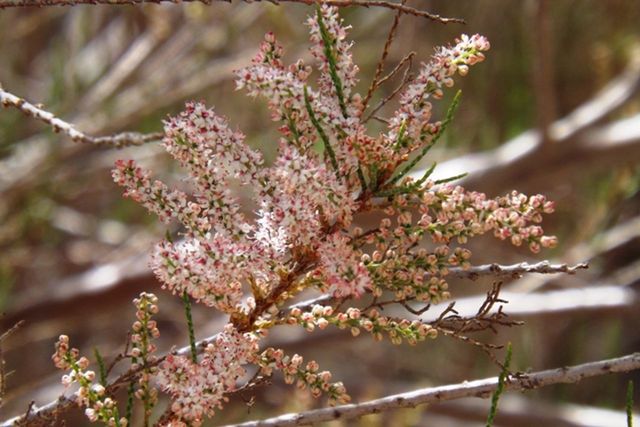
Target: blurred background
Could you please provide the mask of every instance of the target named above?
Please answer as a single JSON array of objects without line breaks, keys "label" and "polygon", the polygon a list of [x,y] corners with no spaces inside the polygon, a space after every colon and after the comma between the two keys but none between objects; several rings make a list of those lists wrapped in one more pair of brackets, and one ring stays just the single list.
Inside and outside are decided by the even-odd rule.
[{"label": "blurred background", "polygon": [[[529,276],[503,285],[506,313],[526,324],[473,337],[496,345],[513,342],[515,370],[538,370],[622,355],[639,350],[640,228],[640,2],[632,0],[475,1],[413,0],[407,4],[446,16],[464,18],[468,23],[444,25],[404,15],[387,62],[387,72],[409,51],[415,50],[414,73],[437,45],[449,44],[460,33],[482,33],[492,42],[487,60],[456,81],[464,96],[454,123],[428,161],[439,160],[438,177],[471,172],[460,184],[496,196],[514,189],[528,193],[541,193],[556,201],[557,213],[545,218],[545,231],[560,238],[559,248],[536,255],[489,237],[472,242],[473,264],[547,260],[570,263],[589,261],[590,268],[575,275]],[[25,325],[1,343],[7,373],[1,419],[24,413],[32,399],[40,406],[64,392],[50,357],[56,337],[64,331],[86,356],[97,347],[107,360],[121,350],[134,315],[132,299],[145,289],[160,296],[160,352],[188,343],[180,300],[161,290],[147,267],[147,254],[166,229],[131,200],[124,200],[109,174],[115,159],[136,158],[166,180],[181,183],[182,173],[157,142],[123,149],[101,148],[74,143],[14,109],[0,109],[0,289],[1,333],[22,319]],[[39,104],[92,135],[101,136],[123,131],[161,132],[161,119],[180,111],[187,100],[205,100],[247,134],[249,143],[273,159],[278,135],[263,101],[252,101],[234,87],[232,71],[250,63],[266,30],[275,32],[290,59],[309,58],[305,18],[312,10],[302,5],[216,3],[212,5],[85,6],[0,11],[0,82],[7,91]],[[412,389],[498,375],[498,369],[483,352],[463,342],[443,337],[413,347],[376,343],[366,334],[354,339],[346,330],[312,334],[286,327],[269,336],[273,344],[314,359],[344,382],[356,402]],[[640,380],[638,373],[590,379],[577,385],[555,386],[532,392],[504,395],[496,426],[622,426],[627,380]],[[370,416],[343,425],[382,426],[483,426],[489,404],[486,400],[466,400]],[[219,425],[315,407],[324,404],[275,378],[274,384],[257,390],[252,407],[237,395],[208,425]],[[395,14],[387,9],[342,9],[342,17],[353,26],[354,56],[361,69],[360,92],[365,94]],[[491,285],[490,280],[452,282],[451,290],[463,314],[473,314]],[[198,339],[218,331],[224,320],[202,307],[193,307]],[[392,92],[401,80],[395,78],[375,93],[373,104]],[[79,411],[71,411],[66,425],[81,426],[89,423]],[[442,117],[454,90],[434,106],[436,117]],[[371,121],[372,135],[383,127]]]}]

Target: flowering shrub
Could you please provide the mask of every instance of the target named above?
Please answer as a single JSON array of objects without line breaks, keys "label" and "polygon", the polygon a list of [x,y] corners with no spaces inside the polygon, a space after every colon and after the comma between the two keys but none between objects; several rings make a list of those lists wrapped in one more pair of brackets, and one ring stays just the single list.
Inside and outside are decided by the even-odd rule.
[{"label": "flowering shrub", "polygon": [[[330,403],[350,401],[342,382],[331,383],[331,374],[298,355],[286,356],[282,350],[259,346],[268,329],[281,325],[298,325],[308,330],[333,326],[350,329],[354,336],[365,330],[378,340],[388,336],[393,343],[414,342],[438,336],[438,327],[418,321],[381,316],[375,308],[379,297],[393,295],[392,303],[403,304],[411,300],[436,302],[450,298],[447,277],[450,268],[469,268],[471,252],[463,246],[470,237],[489,232],[516,245],[526,244],[533,252],[555,245],[555,237],[545,236],[539,224],[543,214],[553,212],[553,204],[540,195],[529,197],[515,192],[495,199],[452,185],[449,180],[431,180],[432,167],[418,180],[407,175],[443,134],[459,99],[457,95],[444,121],[433,121],[431,100],[438,100],[453,83],[455,74],[466,75],[469,67],[482,61],[490,43],[482,36],[461,36],[454,46],[439,48],[401,95],[398,108],[388,121],[388,130],[376,136],[368,136],[363,114],[366,107],[356,89],[358,68],[353,61],[346,29],[334,8],[323,6],[307,22],[319,76],[315,90],[310,84],[311,68],[300,60],[287,67],[282,61],[282,49],[272,33],[268,33],[251,65],[237,72],[236,87],[267,100],[273,120],[280,123],[277,160],[266,166],[262,154],[245,144],[242,132],[232,130],[227,120],[200,103],[188,103],[184,112],[165,122],[164,146],[189,174],[193,187],[192,195],[168,187],[132,161],[118,161],[113,172],[114,181],[125,188],[125,194],[159,216],[163,222],[180,221],[184,230],[178,242],[167,239],[157,244],[151,265],[163,287],[185,299],[211,306],[228,316],[229,322],[213,341],[199,351],[192,339],[191,356],[176,354],[154,360],[152,339],[159,335],[151,315],[157,311],[155,296],[144,294],[136,302],[138,318],[133,328],[131,357],[133,370],[142,374],[132,387],[145,406],[145,426],[156,398],[153,382],[170,395],[173,403],[164,425],[200,425],[205,417],[211,416],[247,376],[246,365],[255,365],[261,378],[281,370],[286,381],[309,389],[314,396],[326,395]],[[128,424],[102,386],[92,384],[95,374],[85,371],[88,362],[68,347],[68,339],[61,336],[54,358],[57,367],[72,370],[65,382],[79,382],[78,403],[86,407],[88,418],[120,426]],[[258,208],[254,218],[248,218],[230,188],[234,182],[253,189]],[[380,210],[385,216],[376,227],[366,230],[351,225],[359,213]],[[325,295],[323,303],[288,307],[294,297],[311,288]],[[374,299],[368,309],[342,308],[344,301],[370,296]]]}]

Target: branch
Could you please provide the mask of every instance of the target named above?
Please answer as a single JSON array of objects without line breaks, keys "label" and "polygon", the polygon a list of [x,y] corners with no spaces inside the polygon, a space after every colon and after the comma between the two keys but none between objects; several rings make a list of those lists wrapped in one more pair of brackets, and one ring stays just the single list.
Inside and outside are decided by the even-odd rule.
[{"label": "branch", "polygon": [[[413,407],[418,405],[438,403],[468,397],[488,398],[498,385],[498,379],[494,377],[474,381],[417,390],[356,404],[352,404],[298,413],[286,414],[273,418],[232,425],[236,427],[298,426],[328,421],[354,419],[362,416],[400,408]],[[506,390],[529,390],[561,383],[568,384],[577,383],[583,379],[613,373],[622,373],[640,369],[640,352],[626,356],[568,367],[564,367],[527,374],[522,374],[510,377],[505,385]]]},{"label": "branch", "polygon": [[[471,280],[475,280],[483,276],[518,278],[525,273],[552,274],[559,273],[574,274],[580,269],[588,269],[588,263],[581,263],[571,266],[564,264],[552,264],[546,260],[533,264],[529,264],[525,262],[511,265],[502,265],[494,263],[475,266],[465,269],[458,267],[450,268],[448,277],[466,278]],[[308,309],[317,304],[330,304],[335,300],[329,295],[323,295],[312,299],[302,301],[294,304],[290,308],[299,308],[302,310]],[[424,277],[430,277],[430,274]]]},{"label": "branch", "polygon": [[[403,4],[380,0],[265,0],[277,5],[283,2],[311,5],[315,4],[342,7],[358,6],[359,7],[380,7],[446,24],[451,23],[465,23],[464,19],[456,18],[447,18],[421,10],[410,7]],[[220,2],[231,3],[233,0],[0,0],[0,9],[16,7],[68,6],[72,6],[82,4],[132,5],[149,3],[156,4],[167,2],[176,4],[184,2],[197,2],[209,5],[215,2]],[[241,0],[248,3],[252,0]],[[264,0],[256,0],[259,2]]]},{"label": "branch", "polygon": [[[626,287],[615,286],[603,287],[594,286],[588,289],[555,291],[542,294],[520,294],[504,293],[500,296],[509,300],[509,314],[517,316],[539,316],[568,311],[609,308],[617,310],[621,308],[630,308],[636,306],[638,300],[633,290]],[[47,420],[73,406],[75,401],[73,396],[62,396],[57,400],[40,407],[32,409],[26,421],[30,423],[42,420]],[[456,307],[462,319],[470,318],[477,312],[477,308],[485,298],[472,297],[458,300]],[[197,342],[196,347],[197,354],[201,354],[209,343],[213,342],[216,338],[217,334]],[[121,384],[131,379],[135,372],[129,372],[118,377],[110,384]],[[19,420],[25,422],[20,416],[1,423],[0,427],[9,427]],[[173,353],[185,356],[190,354],[190,346],[184,346]],[[304,302],[309,308],[315,303],[326,303],[330,298],[323,300],[318,299]],[[424,322],[436,321],[436,317],[425,315],[419,318]],[[432,312],[438,312],[440,306],[433,306]],[[304,307],[301,302],[297,306]],[[158,359],[159,364],[164,357]]]},{"label": "branch", "polygon": [[[133,145],[141,145],[147,142],[155,141],[161,139],[163,135],[162,133],[143,134],[135,132],[125,132],[110,136],[98,137],[94,137],[77,130],[73,125],[57,117],[52,113],[45,110],[40,106],[32,104],[21,98],[6,91],[0,85],[0,103],[4,108],[13,107],[21,111],[26,115],[43,122],[51,127],[55,133],[62,132],[67,135],[75,142],[97,145],[105,145],[117,147],[121,147]],[[2,8],[2,0],[0,0],[0,8]]]},{"label": "branch", "polygon": [[465,269],[457,267],[449,269],[449,276],[464,278],[475,280],[482,276],[519,278],[522,274],[527,273],[552,274],[557,273],[575,274],[579,270],[588,268],[588,263],[579,263],[573,266],[566,264],[552,264],[547,260],[532,264],[525,262],[509,265],[502,265],[495,263],[475,266]]},{"label": "branch", "polygon": [[[77,405],[75,395],[66,396],[62,394],[59,398],[40,407],[32,406],[30,411],[22,415],[7,420],[0,423],[0,427],[23,426],[45,426],[52,425],[50,421],[55,419],[73,406]],[[120,375],[107,386],[107,393],[113,393],[119,389],[122,385],[126,384],[132,380],[143,371],[143,369],[158,365],[166,359],[167,354],[155,360],[151,365],[141,366],[136,369],[131,369]],[[218,334],[215,334],[196,343],[196,353],[199,354],[203,353],[209,343],[211,343],[217,338]],[[191,345],[173,351],[170,353],[185,356],[191,355]]]}]

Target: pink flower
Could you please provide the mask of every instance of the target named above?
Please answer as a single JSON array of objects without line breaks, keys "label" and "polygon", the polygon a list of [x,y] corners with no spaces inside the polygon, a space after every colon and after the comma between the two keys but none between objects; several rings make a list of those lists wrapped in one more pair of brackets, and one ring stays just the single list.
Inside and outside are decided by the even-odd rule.
[{"label": "pink flower", "polygon": [[329,287],[329,291],[336,297],[342,297],[353,296],[358,297],[368,290],[372,289],[372,282],[367,269],[360,259],[360,257],[349,243],[349,238],[339,233],[334,233],[326,238],[326,240],[320,244],[318,251],[320,255],[320,266],[319,271],[325,281]]}]

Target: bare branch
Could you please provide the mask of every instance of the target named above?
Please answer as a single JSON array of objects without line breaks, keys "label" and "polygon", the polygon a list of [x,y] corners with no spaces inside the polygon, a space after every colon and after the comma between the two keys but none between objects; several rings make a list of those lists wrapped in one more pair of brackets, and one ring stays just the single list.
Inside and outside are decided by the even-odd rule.
[{"label": "bare branch", "polygon": [[[633,289],[617,286],[608,286],[602,287],[594,286],[586,289],[554,291],[540,294],[516,294],[503,292],[501,296],[511,301],[509,305],[509,313],[513,316],[542,316],[560,312],[590,309],[596,309],[600,310],[608,308],[615,309],[635,307],[638,300]],[[57,400],[32,410],[27,421],[31,423],[40,420],[48,420],[56,414],[62,413],[74,405],[73,397],[62,396]],[[457,303],[458,311],[444,309],[444,314],[457,313],[462,321],[475,316],[479,305],[484,301],[485,297],[460,298]],[[214,341],[218,335],[213,335],[196,343],[197,353],[202,353],[208,344]],[[317,303],[326,303],[332,300],[327,296],[295,305],[303,308],[312,306]],[[136,373],[132,371],[119,376],[112,384],[122,384],[134,377]],[[423,315],[420,321],[437,323],[445,317]],[[190,351],[190,346],[185,346],[175,351],[175,354],[188,355]],[[14,418],[1,423],[0,427],[8,427],[21,418]],[[432,306],[432,311],[437,312],[442,307]],[[160,357],[158,363],[163,361],[165,357]]]},{"label": "bare branch", "polygon": [[[423,18],[445,24],[450,23],[465,23],[464,19],[456,18],[447,18],[421,10],[410,7],[403,4],[380,0],[266,0],[271,3],[278,4],[283,2],[304,4],[308,5],[323,4],[331,6],[344,7],[356,6],[361,7],[380,7]],[[84,4],[132,5],[149,3],[156,4],[167,2],[172,3],[193,2],[197,2],[209,5],[215,2],[220,2],[231,3],[231,0],[119,0],[0,0],[0,9],[16,7],[68,6]],[[248,3],[252,0],[241,0]]]},{"label": "bare branch", "polygon": [[[382,51],[382,55],[377,64],[375,73],[366,95],[362,103],[363,107],[363,111],[367,106],[376,88],[380,86],[379,80],[382,74],[384,68],[384,64],[389,52],[390,47],[394,39],[396,33],[402,12],[398,11],[395,16]],[[406,0],[402,0],[402,5],[406,4]]]},{"label": "bare branch", "polygon": [[588,263],[580,263],[573,266],[566,264],[552,264],[546,260],[534,264],[530,264],[526,262],[509,265],[501,265],[495,263],[475,266],[465,269],[456,267],[449,270],[449,276],[464,278],[475,280],[482,276],[503,277],[517,278],[526,273],[552,274],[557,273],[575,274],[579,270],[588,268]]},{"label": "bare branch", "polygon": [[21,111],[26,115],[43,122],[50,126],[55,133],[62,132],[70,137],[73,141],[83,143],[95,145],[105,145],[117,147],[121,147],[133,145],[141,145],[147,142],[155,141],[161,139],[163,135],[162,133],[143,134],[135,132],[125,132],[110,136],[98,137],[94,137],[77,130],[73,125],[57,117],[52,113],[45,110],[40,106],[32,104],[21,98],[6,91],[0,85],[0,104],[4,107],[13,107]]},{"label": "bare branch", "polygon": [[[634,58],[621,75],[611,81],[591,99],[580,106],[563,118],[555,121],[549,127],[549,137],[554,141],[563,143],[554,145],[554,150],[550,152],[539,150],[542,137],[537,130],[528,130],[492,150],[464,155],[439,164],[434,178],[453,176],[465,172],[470,174],[457,182],[461,185],[472,187],[500,189],[503,183],[510,182],[512,172],[521,177],[527,174],[527,165],[551,164],[555,162],[565,167],[572,164],[579,164],[580,169],[585,167],[585,158],[576,154],[581,149],[588,149],[596,153],[598,164],[602,166],[602,154],[597,152],[593,136],[583,134],[586,129],[592,129],[608,115],[632,99],[640,88],[640,59]],[[600,148],[615,148],[611,145],[627,142],[637,136],[637,119],[631,118],[606,126],[605,131],[619,123],[631,125],[635,119],[635,127],[628,126],[623,133],[596,131]],[[421,177],[425,170],[417,170],[411,175],[417,178]],[[628,151],[621,157],[626,161],[634,154]],[[563,148],[572,154],[569,158]],[[574,139],[573,144],[569,144]]]},{"label": "bare branch", "polygon": [[[287,414],[272,418],[233,425],[237,427],[272,427],[297,426],[328,421],[354,419],[362,416],[400,408],[414,407],[418,405],[443,402],[468,397],[488,398],[497,387],[498,379],[494,377],[485,379],[430,388],[426,388],[356,404],[343,405],[332,408],[326,408],[293,414]],[[576,383],[586,378],[594,377],[612,373],[622,373],[640,369],[640,352],[625,356],[568,367],[564,367],[527,374],[522,374],[510,377],[505,385],[506,390],[529,390],[561,383],[566,384]]]},{"label": "bare branch", "polygon": [[549,133],[549,128],[556,116],[556,107],[555,96],[557,92],[554,88],[553,70],[552,33],[551,21],[549,11],[550,2],[546,0],[539,0],[535,6],[535,15],[532,20],[533,26],[532,47],[535,53],[533,56],[532,73],[536,105],[536,112],[538,120],[538,129],[541,135],[541,144],[547,144],[552,142]]}]

